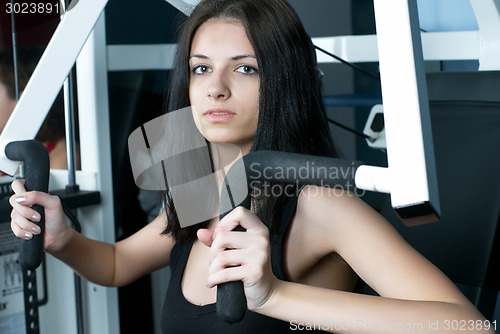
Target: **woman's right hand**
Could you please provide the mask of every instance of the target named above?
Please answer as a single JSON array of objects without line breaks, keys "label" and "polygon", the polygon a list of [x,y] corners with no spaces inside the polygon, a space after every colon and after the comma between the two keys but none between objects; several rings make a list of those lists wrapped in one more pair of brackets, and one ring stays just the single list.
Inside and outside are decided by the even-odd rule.
[{"label": "woman's right hand", "polygon": [[14,195],[10,198],[9,202],[13,209],[11,215],[11,228],[14,234],[19,238],[29,240],[35,235],[40,234],[40,227],[29,220],[39,222],[40,216],[38,212],[31,208],[31,206],[37,204],[44,207],[45,217],[44,250],[50,253],[62,249],[66,242],[70,237],[72,230],[67,224],[59,197],[42,192],[36,191],[26,192],[24,185],[24,180],[15,180],[12,184]]}]

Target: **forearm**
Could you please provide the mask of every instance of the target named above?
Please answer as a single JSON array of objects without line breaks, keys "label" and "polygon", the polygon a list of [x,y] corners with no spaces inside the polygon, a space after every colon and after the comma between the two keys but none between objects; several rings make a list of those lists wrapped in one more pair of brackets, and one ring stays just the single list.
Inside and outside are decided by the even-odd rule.
[{"label": "forearm", "polygon": [[[312,328],[337,333],[396,333],[400,332],[409,333],[494,333],[490,324],[470,305],[463,305],[441,302],[413,301],[385,298],[324,289],[288,282],[279,282],[275,293],[269,300],[265,307],[257,312],[269,316],[290,322],[290,328],[295,330]],[[486,327],[490,328],[489,332]]]},{"label": "forearm", "polygon": [[68,229],[68,236],[65,243],[58,250],[48,250],[48,253],[62,261],[69,266],[79,275],[87,280],[100,285],[107,286],[116,286],[115,279],[115,250],[114,245],[90,239],[77,232],[72,229]]}]

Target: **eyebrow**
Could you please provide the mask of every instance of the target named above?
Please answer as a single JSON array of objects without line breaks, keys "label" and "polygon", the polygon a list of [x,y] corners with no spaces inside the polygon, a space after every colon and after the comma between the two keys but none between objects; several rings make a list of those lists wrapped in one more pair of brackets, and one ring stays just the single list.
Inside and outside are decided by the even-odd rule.
[{"label": "eyebrow", "polygon": [[[255,55],[249,54],[240,54],[242,55],[238,55],[231,57],[231,60],[235,61],[247,58],[252,58],[256,59]],[[209,57],[203,54],[194,54],[190,56],[190,60],[192,58],[206,59],[209,59]]]}]

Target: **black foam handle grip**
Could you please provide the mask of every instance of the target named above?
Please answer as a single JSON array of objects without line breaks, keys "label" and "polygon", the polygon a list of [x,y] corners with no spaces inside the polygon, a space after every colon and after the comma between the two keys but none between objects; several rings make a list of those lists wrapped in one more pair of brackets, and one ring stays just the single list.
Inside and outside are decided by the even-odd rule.
[{"label": "black foam handle grip", "polygon": [[[49,159],[47,150],[43,144],[35,140],[14,141],[6,145],[5,150],[6,157],[12,160],[24,162],[25,190],[29,191],[38,190],[36,191],[48,192],[49,172]],[[39,222],[33,222],[40,227],[41,233],[33,236],[32,240],[20,240],[19,263],[23,269],[33,270],[40,266],[43,256],[43,245],[45,226],[44,208],[39,205],[33,205],[32,208],[38,212],[41,218]]]},{"label": "black foam handle grip", "polygon": [[[230,324],[239,322],[244,318],[247,307],[247,300],[244,292],[243,281],[232,281],[217,285],[217,294],[216,311],[219,318]],[[250,210],[250,196],[247,196],[245,200],[240,205]],[[245,231],[245,229],[239,225],[232,231]],[[228,213],[224,213],[220,215],[220,219],[223,219]]]}]

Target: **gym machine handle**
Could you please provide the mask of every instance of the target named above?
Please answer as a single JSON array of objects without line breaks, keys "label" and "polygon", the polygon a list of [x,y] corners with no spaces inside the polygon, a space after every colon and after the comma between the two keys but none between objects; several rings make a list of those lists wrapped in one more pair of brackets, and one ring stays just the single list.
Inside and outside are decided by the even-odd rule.
[{"label": "gym machine handle", "polygon": [[[24,162],[25,188],[28,192],[35,190],[44,192],[48,192],[49,172],[49,159],[47,150],[43,144],[35,140],[14,141],[6,145],[5,150],[6,157],[12,160]],[[43,245],[45,225],[44,212],[44,208],[38,204],[31,207],[40,214],[41,219],[39,223],[33,222],[40,227],[41,233],[33,236],[32,240],[21,240],[20,245],[19,258],[19,262],[22,268],[26,270],[33,270],[40,266],[43,256]]]},{"label": "gym machine handle", "polygon": [[[247,181],[249,188],[252,181],[275,181],[303,185],[315,185],[351,191],[355,191],[355,174],[357,169],[361,164],[360,162],[334,158],[273,151],[256,151],[243,157]],[[222,283],[217,288],[217,297],[216,308],[218,317],[228,323],[232,324],[240,321],[244,318],[247,302],[241,281]],[[240,205],[250,209],[250,193]],[[230,190],[229,182],[232,169],[230,169],[224,181],[226,185]],[[222,192],[222,196],[231,196],[231,191]],[[221,203],[227,203],[227,199],[221,199]],[[239,225],[235,230],[244,230]],[[222,213],[220,220],[226,215]]]},{"label": "gym machine handle", "polygon": [[[229,281],[231,282],[222,283],[217,286],[217,294],[216,311],[219,318],[231,324],[241,321],[245,315],[247,302],[242,281]],[[240,205],[250,210],[250,198],[248,195],[245,200]],[[245,232],[244,228],[239,225],[232,231],[238,231]],[[228,214],[226,213],[220,215],[220,220]]]}]

